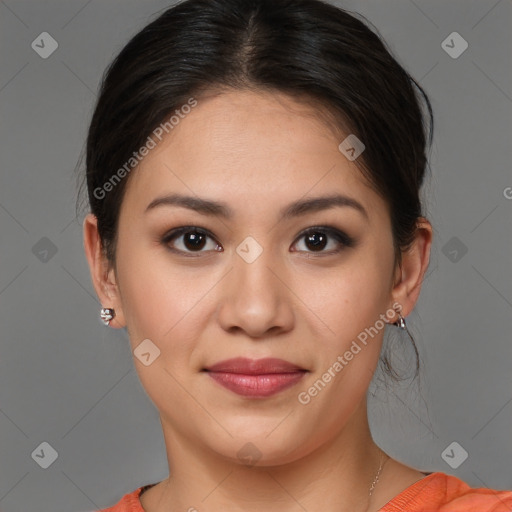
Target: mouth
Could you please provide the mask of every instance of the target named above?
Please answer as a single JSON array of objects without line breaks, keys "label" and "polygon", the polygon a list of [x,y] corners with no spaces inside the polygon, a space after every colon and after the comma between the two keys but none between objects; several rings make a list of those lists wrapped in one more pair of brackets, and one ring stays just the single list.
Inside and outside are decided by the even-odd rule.
[{"label": "mouth", "polygon": [[273,358],[254,359],[242,358],[225,360],[203,369],[215,381],[222,386],[239,395],[252,398],[265,398],[278,393],[298,383],[308,371],[285,360]]}]

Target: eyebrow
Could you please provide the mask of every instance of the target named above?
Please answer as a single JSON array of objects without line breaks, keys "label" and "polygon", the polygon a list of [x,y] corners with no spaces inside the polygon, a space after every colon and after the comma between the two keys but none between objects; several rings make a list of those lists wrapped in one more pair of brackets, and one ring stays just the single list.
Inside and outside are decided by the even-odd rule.
[{"label": "eyebrow", "polygon": [[[285,220],[307,214],[329,209],[336,207],[350,207],[358,211],[368,220],[368,214],[363,205],[353,198],[343,195],[337,194],[326,196],[317,197],[301,200],[297,200],[282,208],[279,213],[279,221]],[[189,196],[177,194],[172,194],[158,197],[151,201],[145,210],[145,213],[161,206],[175,206],[189,209],[204,215],[221,217],[227,219],[231,219],[235,216],[233,210],[225,203],[193,196]]]}]

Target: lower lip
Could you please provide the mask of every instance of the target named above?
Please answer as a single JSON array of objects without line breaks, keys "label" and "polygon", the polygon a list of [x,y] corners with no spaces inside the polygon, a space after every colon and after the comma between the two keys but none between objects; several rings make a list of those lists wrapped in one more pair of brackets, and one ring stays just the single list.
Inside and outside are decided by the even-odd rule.
[{"label": "lower lip", "polygon": [[223,372],[209,372],[207,373],[217,382],[226,388],[240,395],[256,398],[260,397],[262,398],[270,396],[294,385],[301,380],[306,372],[302,371],[298,372],[280,373],[253,375]]}]

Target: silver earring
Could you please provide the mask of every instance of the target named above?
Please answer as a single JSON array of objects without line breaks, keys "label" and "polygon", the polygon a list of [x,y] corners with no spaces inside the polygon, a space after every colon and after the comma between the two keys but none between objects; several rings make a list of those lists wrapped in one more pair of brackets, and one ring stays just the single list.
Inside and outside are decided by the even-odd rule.
[{"label": "silver earring", "polygon": [[100,312],[100,317],[103,323],[108,326],[110,322],[114,317],[115,316],[115,312],[113,308],[102,308]]},{"label": "silver earring", "polygon": [[406,327],[405,318],[400,314],[402,313],[398,312],[398,316],[399,316],[398,320],[392,324],[402,329],[406,329]]}]

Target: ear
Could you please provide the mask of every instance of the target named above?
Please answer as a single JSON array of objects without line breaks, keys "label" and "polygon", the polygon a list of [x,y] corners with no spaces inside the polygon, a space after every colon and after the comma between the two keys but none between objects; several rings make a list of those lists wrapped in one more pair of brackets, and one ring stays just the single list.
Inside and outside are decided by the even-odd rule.
[{"label": "ear", "polygon": [[420,291],[424,276],[428,267],[432,242],[432,227],[429,221],[422,217],[417,222],[417,227],[414,241],[407,251],[402,252],[402,260],[395,272],[395,279],[392,291],[393,300],[400,305],[401,309],[397,309],[404,317],[408,316],[413,309],[419,297]]},{"label": "ear", "polygon": [[114,308],[115,312],[115,316],[110,322],[109,326],[122,329],[125,325],[125,320],[121,304],[119,290],[116,280],[115,271],[109,263],[102,246],[97,227],[97,217],[90,212],[84,219],[83,227],[84,247],[89,266],[94,287],[97,294],[103,307]]}]

